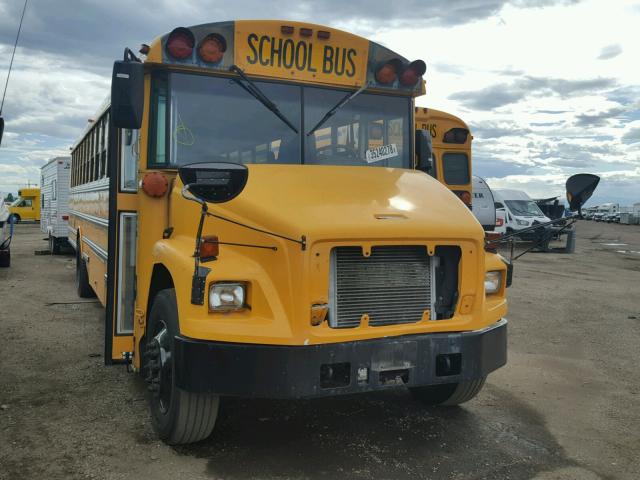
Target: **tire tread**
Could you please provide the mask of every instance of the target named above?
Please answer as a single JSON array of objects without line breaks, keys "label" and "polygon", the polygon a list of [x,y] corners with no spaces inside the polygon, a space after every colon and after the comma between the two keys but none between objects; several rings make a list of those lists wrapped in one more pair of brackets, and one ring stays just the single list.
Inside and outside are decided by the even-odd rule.
[{"label": "tire tread", "polygon": [[[175,390],[171,408],[178,408],[170,424],[158,432],[163,440],[170,445],[175,445],[193,443],[206,439],[212,433],[217,419],[219,406],[219,396],[210,394],[187,392],[174,385]],[[153,314],[155,308],[168,308],[173,309],[176,315],[176,321],[174,327],[178,333],[177,316],[177,303],[174,289],[166,289],[158,292],[151,310]]]},{"label": "tire tread", "polygon": [[447,406],[452,406],[464,403],[472,399],[480,392],[484,385],[487,377],[483,377],[483,378],[467,382],[460,382],[450,398],[443,402],[442,405]]}]

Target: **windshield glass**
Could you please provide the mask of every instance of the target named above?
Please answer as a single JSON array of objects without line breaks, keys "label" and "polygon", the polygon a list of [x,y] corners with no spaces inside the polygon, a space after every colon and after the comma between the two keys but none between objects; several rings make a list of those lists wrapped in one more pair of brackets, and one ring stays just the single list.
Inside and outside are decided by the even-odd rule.
[{"label": "windshield glass", "polygon": [[506,200],[505,202],[507,206],[514,215],[525,216],[544,216],[543,212],[539,208],[536,203],[530,200]]},{"label": "windshield glass", "polygon": [[178,73],[154,79],[152,118],[153,139],[150,154],[150,166],[173,166],[206,161],[229,161],[239,163],[253,163],[354,165],[410,168],[410,98],[362,93],[341,108],[311,135],[306,135],[340,99],[344,97],[347,91],[267,82],[254,82],[260,89],[298,131],[294,131],[276,115],[234,81],[223,78]]}]

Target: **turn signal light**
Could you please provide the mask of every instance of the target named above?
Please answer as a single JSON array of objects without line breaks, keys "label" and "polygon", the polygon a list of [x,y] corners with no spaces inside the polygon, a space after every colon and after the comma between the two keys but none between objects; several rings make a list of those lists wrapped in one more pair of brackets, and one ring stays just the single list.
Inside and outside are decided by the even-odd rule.
[{"label": "turn signal light", "polygon": [[407,68],[403,71],[400,77],[400,83],[404,86],[414,86],[426,71],[426,63],[421,60],[416,60],[411,62]]},{"label": "turn signal light", "polygon": [[182,27],[178,27],[170,33],[166,43],[166,49],[168,54],[175,59],[179,60],[183,60],[191,56],[195,44],[195,40],[192,32],[186,28]]},{"label": "turn signal light", "polygon": [[219,241],[218,236],[213,235],[202,237],[200,243],[199,248],[198,255],[201,261],[207,261],[214,260],[219,254]]},{"label": "turn signal light", "polygon": [[203,39],[198,47],[198,56],[204,61],[208,63],[218,63],[223,57],[226,50],[226,41],[220,34],[213,33]]}]

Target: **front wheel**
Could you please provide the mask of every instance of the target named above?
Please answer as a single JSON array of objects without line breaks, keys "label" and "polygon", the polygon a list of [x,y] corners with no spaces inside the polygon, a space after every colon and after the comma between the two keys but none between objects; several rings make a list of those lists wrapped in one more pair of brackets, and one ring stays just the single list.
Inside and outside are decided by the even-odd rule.
[{"label": "front wheel", "polygon": [[181,366],[175,364],[174,353],[175,336],[179,333],[177,303],[174,289],[166,289],[159,292],[154,299],[147,326],[145,363],[143,367],[147,374],[147,380],[151,394],[149,401],[153,428],[163,441],[171,445],[193,443],[207,438],[212,432],[216,422],[219,406],[219,395],[203,394],[188,392],[181,389],[175,383],[175,370]]},{"label": "front wheel", "polygon": [[448,406],[455,406],[466,402],[474,398],[482,389],[486,380],[486,376],[476,380],[465,382],[417,387],[410,388],[410,393],[424,404],[433,406],[437,405]]}]

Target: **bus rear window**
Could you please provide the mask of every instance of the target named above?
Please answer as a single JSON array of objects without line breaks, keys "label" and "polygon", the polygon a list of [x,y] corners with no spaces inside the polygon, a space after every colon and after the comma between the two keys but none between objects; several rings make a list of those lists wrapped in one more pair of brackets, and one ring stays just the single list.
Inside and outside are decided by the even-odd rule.
[{"label": "bus rear window", "polygon": [[442,159],[444,180],[447,185],[464,185],[470,183],[470,173],[468,156],[464,153],[444,153]]}]

